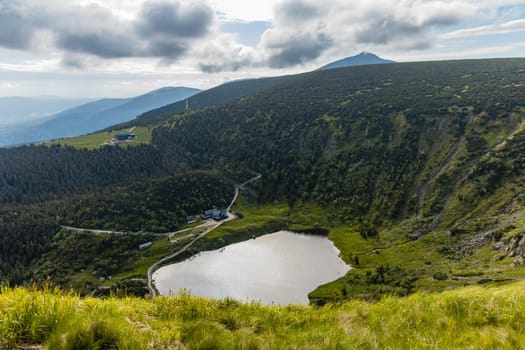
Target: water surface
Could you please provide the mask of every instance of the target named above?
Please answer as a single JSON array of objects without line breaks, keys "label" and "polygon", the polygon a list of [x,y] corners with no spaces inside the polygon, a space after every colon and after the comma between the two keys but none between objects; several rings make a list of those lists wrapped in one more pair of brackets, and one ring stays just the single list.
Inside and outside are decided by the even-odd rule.
[{"label": "water surface", "polygon": [[351,268],[338,257],[339,251],[327,237],[299,234],[282,231],[251,240],[231,245],[218,250],[205,252],[185,261],[163,267],[156,271],[153,276],[157,288],[162,295],[176,294],[183,289],[189,290],[192,295],[217,298],[231,297],[241,301],[259,301],[264,304],[286,304],[291,303],[308,304],[307,294],[318,286],[343,276]]}]

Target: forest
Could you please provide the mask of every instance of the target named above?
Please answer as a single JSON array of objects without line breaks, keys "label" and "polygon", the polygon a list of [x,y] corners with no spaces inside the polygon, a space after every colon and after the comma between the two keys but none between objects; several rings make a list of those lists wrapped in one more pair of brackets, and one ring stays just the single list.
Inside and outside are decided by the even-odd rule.
[{"label": "forest", "polygon": [[105,147],[95,150],[80,150],[65,146],[26,146],[0,150],[0,278],[16,283],[29,282],[34,262],[54,248],[52,239],[62,225],[75,225],[134,231],[155,232],[176,229],[185,217],[213,205],[224,206],[231,197],[235,183],[251,170],[262,173],[261,182],[252,186],[260,204],[283,200],[292,208],[303,203],[314,203],[325,209],[330,222],[360,226],[366,237],[377,228],[414,216],[452,228],[460,225],[456,221],[493,194],[504,183],[514,182],[516,195],[523,192],[525,130],[522,126],[525,115],[525,58],[444,62],[408,63],[320,71],[292,76],[258,90],[253,94],[215,106],[172,114],[167,111],[146,116],[136,122],[154,127],[152,144],[127,148]]},{"label": "forest", "polygon": [[[69,257],[64,255],[64,246],[67,242],[61,242],[60,237],[64,238],[72,235],[55,235],[63,226],[137,233],[162,233],[175,231],[186,223],[187,215],[196,215],[214,206],[226,208],[233,195],[233,182],[227,178],[225,173],[203,172],[189,172],[163,178],[137,180],[132,184],[106,188],[83,194],[31,204],[4,205],[0,211],[0,273],[1,279],[15,284],[26,283],[35,279],[44,280],[46,276],[45,269],[46,261],[40,259],[43,254],[51,252],[50,261],[61,260],[62,266],[47,269],[54,272],[46,275],[53,276],[58,284],[63,277],[62,269],[69,270],[80,263],[78,259],[82,256],[98,257],[101,250],[92,250],[90,254],[85,254],[91,248],[81,249]],[[74,235],[82,240],[73,243],[79,245],[83,240],[88,247],[98,246],[105,249],[107,254],[118,254],[117,260],[123,260],[128,254],[129,249],[137,250],[138,242],[143,243],[144,238],[134,238],[132,233],[130,241],[125,237],[109,239],[97,244],[97,238],[92,235]],[[127,249],[120,249],[116,246],[126,244]],[[38,275],[32,275],[35,269],[39,270]]]}]

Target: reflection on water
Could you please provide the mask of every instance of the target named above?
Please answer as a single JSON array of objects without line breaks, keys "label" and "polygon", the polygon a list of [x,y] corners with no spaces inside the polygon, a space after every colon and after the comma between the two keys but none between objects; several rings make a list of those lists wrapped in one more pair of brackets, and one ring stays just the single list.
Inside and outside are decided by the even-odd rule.
[{"label": "reflection on water", "polygon": [[307,294],[318,286],[343,276],[350,269],[338,256],[339,252],[327,237],[298,234],[282,231],[229,246],[214,251],[204,252],[191,259],[164,267],[155,272],[153,277],[157,288],[162,295],[177,293],[182,289],[189,290],[192,295],[219,298],[230,297],[243,301],[259,301],[264,304],[285,304],[289,303],[308,304]]}]

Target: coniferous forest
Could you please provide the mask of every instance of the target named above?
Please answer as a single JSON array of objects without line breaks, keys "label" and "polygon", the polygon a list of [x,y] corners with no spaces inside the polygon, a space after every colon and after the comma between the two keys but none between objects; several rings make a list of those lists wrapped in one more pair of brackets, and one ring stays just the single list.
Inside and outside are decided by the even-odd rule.
[{"label": "coniferous forest", "polygon": [[[225,207],[231,199],[235,185],[250,177],[251,172],[261,173],[261,180],[251,185],[251,201],[261,206],[279,202],[286,204],[290,211],[312,204],[322,209],[325,225],[352,227],[365,238],[372,239],[384,229],[412,220],[413,226],[399,235],[419,238],[438,229],[455,235],[480,233],[470,226],[471,221],[489,212],[494,216],[521,208],[524,203],[525,130],[523,124],[525,113],[525,59],[497,59],[491,60],[415,63],[347,68],[301,74],[256,88],[257,93],[215,106],[136,120],[154,128],[152,143],[131,147],[104,146],[92,151],[58,144],[24,146],[0,150],[0,277],[16,285],[41,279],[45,273],[35,276],[36,264],[46,266],[60,248],[56,238],[61,226],[77,226],[148,234],[175,230],[185,224],[186,216],[196,214],[212,206]],[[499,235],[500,239],[513,230],[508,224]],[[452,245],[442,251],[455,251]]]}]

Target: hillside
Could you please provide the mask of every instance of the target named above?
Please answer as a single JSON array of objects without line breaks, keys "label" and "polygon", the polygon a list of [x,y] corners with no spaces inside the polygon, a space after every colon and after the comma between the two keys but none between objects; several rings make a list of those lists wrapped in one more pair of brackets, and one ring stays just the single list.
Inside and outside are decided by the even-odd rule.
[{"label": "hillside", "polygon": [[319,70],[326,70],[340,68],[351,67],[365,65],[386,64],[395,63],[394,61],[388,60],[383,59],[372,53],[366,52],[359,53],[360,54],[332,62],[318,69]]},{"label": "hillside", "polygon": [[405,298],[387,297],[376,303],[354,301],[329,308],[321,308],[294,306],[261,306],[257,304],[242,304],[232,300],[206,300],[186,295],[148,300],[133,298],[108,298],[104,299],[84,298],[54,290],[41,291],[3,288],[0,297],[0,313],[4,316],[0,325],[0,348],[9,349],[15,348],[84,349],[270,349],[505,349],[518,349],[525,341],[525,297],[523,293],[524,282],[504,286],[469,288],[435,294],[418,294]]},{"label": "hillside", "polygon": [[97,131],[106,127],[133,119],[138,115],[146,111],[184,99],[199,92],[201,90],[179,87],[165,87],[134,98],[112,99],[102,99],[69,109],[48,117],[45,122],[26,128],[14,131],[3,139],[0,146],[7,145],[29,143],[59,138],[77,136]]},{"label": "hillside", "polygon": [[223,103],[233,101],[242,97],[254,94],[277,85],[289,79],[288,75],[283,77],[267,78],[252,79],[235,81],[226,83],[214,88],[209,89],[197,94],[186,100],[164,106],[144,113],[138,117],[139,121],[131,121],[122,126],[135,125],[147,125],[155,123],[172,114],[179,113],[219,105]]},{"label": "hillside", "polygon": [[[470,195],[480,199],[491,194],[508,180],[516,181],[521,174],[519,153],[524,97],[518,88],[522,77],[524,60],[496,60],[494,61],[446,62],[386,65],[317,72],[296,77],[274,88],[229,104],[174,118],[154,131],[153,140],[161,147],[177,147],[189,163],[195,166],[213,167],[217,160],[240,164],[263,174],[263,200],[287,198],[292,202],[303,200],[325,205],[336,204],[335,211],[343,220],[363,216],[394,219],[415,215],[426,217],[442,212],[451,193],[447,190],[461,189],[469,183],[480,183]],[[475,198],[462,199],[464,209],[476,204]],[[498,174],[487,174],[487,167]]]},{"label": "hillside", "polygon": [[[117,227],[129,222],[125,229],[133,232],[154,227],[172,229],[180,226],[192,203],[195,210],[211,202],[215,187],[205,186],[211,180],[204,176],[196,178],[198,193],[187,192],[173,208],[162,192],[180,176],[191,179],[195,173],[211,175],[223,193],[232,193],[234,183],[241,183],[252,170],[263,175],[242,196],[235,210],[244,214],[242,219],[227,223],[195,247],[196,252],[286,227],[298,231],[314,228],[326,228],[345,261],[356,268],[339,280],[310,293],[310,300],[319,304],[355,298],[378,299],[384,294],[405,295],[419,291],[436,291],[465,285],[524,278],[525,176],[525,96],[521,88],[525,75],[525,59],[501,59],[364,66],[313,72],[284,78],[280,83],[254,94],[216,106],[148,120],[153,128],[151,143],[128,148],[104,147],[95,150],[75,149],[67,146],[23,147],[0,151],[0,202],[5,206],[1,216],[3,278],[15,283],[44,277],[30,274],[42,266],[61,256],[49,254],[59,245],[51,241],[61,225],[89,218],[93,224]],[[134,223],[126,219],[130,212],[119,209],[119,203],[138,207],[145,221]],[[143,272],[121,271],[129,277],[140,277]],[[173,215],[182,220],[162,222]],[[59,276],[61,284],[72,276]],[[89,203],[85,209],[77,203]]]}]

